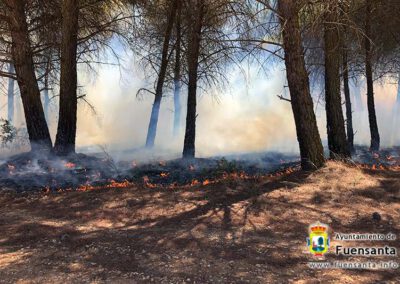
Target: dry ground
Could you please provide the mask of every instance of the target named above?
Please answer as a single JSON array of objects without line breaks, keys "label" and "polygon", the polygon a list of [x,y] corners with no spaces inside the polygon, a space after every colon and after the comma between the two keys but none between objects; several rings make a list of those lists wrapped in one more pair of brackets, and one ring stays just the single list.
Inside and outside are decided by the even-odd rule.
[{"label": "dry ground", "polygon": [[[15,195],[11,193],[0,193],[0,282],[7,283],[225,283],[399,283],[400,269],[388,271],[350,270],[312,270],[305,265],[314,258],[307,253],[305,242],[308,224],[315,221],[327,223],[337,232],[394,232],[400,237],[400,205],[399,201],[400,171],[369,171],[330,162],[327,167],[313,173],[298,172],[277,178],[261,178],[257,180],[231,179],[212,184],[172,190],[137,187],[122,189],[112,189],[84,192]],[[371,217],[377,211],[382,218],[379,222]],[[330,253],[327,260],[338,260],[336,256]],[[389,244],[400,248],[398,240]]]}]

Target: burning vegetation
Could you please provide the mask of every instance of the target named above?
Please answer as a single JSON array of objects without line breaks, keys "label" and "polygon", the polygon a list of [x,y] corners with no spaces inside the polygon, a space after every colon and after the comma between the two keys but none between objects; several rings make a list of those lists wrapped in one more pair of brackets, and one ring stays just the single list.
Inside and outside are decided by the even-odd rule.
[{"label": "burning vegetation", "polygon": [[[85,191],[112,188],[124,188],[139,185],[149,188],[156,188],[175,189],[181,187],[205,186],[229,179],[248,180],[256,181],[261,178],[268,178],[272,179],[290,174],[300,170],[300,163],[295,155],[284,155],[279,153],[267,152],[256,157],[245,155],[227,158],[201,158],[189,160],[179,159],[174,160],[143,163],[123,161],[116,162],[108,155],[88,156],[83,154],[73,155],[61,158],[54,155],[44,157],[31,154],[22,154],[0,165],[0,186],[4,189],[9,189],[19,191],[42,191],[46,192],[59,191]],[[388,171],[400,171],[400,148],[383,149],[379,152],[370,152],[367,148],[357,147],[357,155],[354,155],[354,159],[345,161],[349,166],[362,169]]]},{"label": "burning vegetation", "polygon": [[[172,0],[168,1],[88,0],[0,0],[0,91],[7,95],[0,97],[0,112],[7,105],[7,119],[0,118],[0,149],[8,152],[0,166],[0,282],[101,282],[210,283],[263,282],[267,283],[310,282],[322,273],[327,282],[395,282],[399,271],[354,273],[306,271],[302,242],[309,219],[320,220],[340,230],[377,231],[399,233],[399,211],[400,147],[382,148],[382,141],[391,141],[393,137],[382,137],[382,121],[376,107],[376,81],[386,86],[396,81],[399,90],[390,118],[393,129],[400,120],[400,0],[339,0],[315,1],[293,0]],[[135,133],[133,127],[143,128],[147,137],[139,148],[131,140],[122,156],[132,151],[135,159],[116,159],[104,149],[102,153],[77,153],[78,121],[78,103],[82,102],[96,114],[96,109],[85,94],[92,76],[106,64],[135,72],[136,85],[129,83],[126,87],[138,97],[151,94],[152,103],[146,114],[135,120],[122,119],[125,126],[120,132]],[[255,105],[268,100],[271,118],[282,109],[286,114],[272,120],[258,118],[236,124],[223,121],[222,127],[215,129],[227,140],[222,132],[233,132],[245,142],[253,141],[250,131],[258,133],[257,145],[268,139],[256,128],[268,129],[268,135],[287,133],[297,138],[298,147],[290,150],[294,155],[280,152],[261,152],[276,148],[267,145],[258,153],[221,157],[200,155],[196,143],[200,94],[226,93],[228,85],[244,94],[253,88],[258,93],[274,93],[273,85],[281,85],[275,101],[257,96]],[[369,147],[361,146],[366,140],[355,135],[358,129],[353,124],[354,100],[363,108],[361,83],[365,85],[366,113],[363,131],[368,133]],[[263,82],[256,86],[249,86],[254,70],[269,72],[283,67],[287,78],[266,83],[266,73],[258,72]],[[173,159],[155,159],[157,142],[167,148],[176,143],[181,149]],[[174,100],[169,124],[160,117],[169,90]],[[127,112],[135,112],[126,96],[114,101],[127,106]],[[325,120],[319,121],[318,105],[322,103]],[[321,136],[319,123],[326,123],[326,135]],[[208,144],[216,144],[212,137],[202,132]],[[235,80],[235,73],[242,73],[244,80]],[[285,103],[287,108],[274,108],[277,103]],[[135,160],[142,153],[148,154],[144,160]],[[230,114],[231,108],[226,105],[222,111]],[[236,108],[243,109],[242,101],[237,101]],[[167,131],[173,138],[173,143],[164,135]],[[111,124],[113,129],[118,118],[113,117]],[[283,135],[276,140],[287,143]],[[103,100],[106,111],[111,107]],[[252,106],[244,114],[255,111]]]}]

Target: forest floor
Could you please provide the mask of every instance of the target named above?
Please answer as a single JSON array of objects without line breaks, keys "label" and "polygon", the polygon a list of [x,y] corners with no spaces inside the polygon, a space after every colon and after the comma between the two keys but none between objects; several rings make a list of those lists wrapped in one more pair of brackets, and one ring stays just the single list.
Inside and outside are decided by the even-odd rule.
[{"label": "forest floor", "polygon": [[[309,268],[306,263],[315,260],[306,247],[307,230],[310,223],[317,221],[329,224],[335,232],[394,233],[400,238],[400,171],[363,169],[329,161],[328,166],[313,173],[297,172],[273,178],[242,179],[238,177],[222,180],[212,184],[170,189],[160,188],[150,188],[140,185],[127,188],[107,189],[81,192],[25,193],[0,192],[0,283],[7,283],[289,283],[397,283],[400,278],[400,269],[384,270],[353,270],[331,269],[318,270]],[[359,246],[399,246],[399,240],[352,244]],[[337,257],[332,250],[325,258],[329,261],[341,260],[346,261],[355,259],[345,256]],[[360,261],[377,261],[383,259],[359,257]],[[385,260],[400,261],[394,257],[386,257]]]}]

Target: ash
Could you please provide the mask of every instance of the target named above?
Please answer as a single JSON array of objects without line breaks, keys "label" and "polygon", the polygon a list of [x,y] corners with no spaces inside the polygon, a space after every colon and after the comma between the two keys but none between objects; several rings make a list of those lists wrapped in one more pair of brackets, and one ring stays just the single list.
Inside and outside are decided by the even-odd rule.
[{"label": "ash", "polygon": [[[29,152],[14,156],[0,163],[0,190],[10,190],[19,192],[36,191],[51,191],[74,190],[82,188],[93,188],[100,187],[114,183],[137,184],[144,184],[150,187],[165,187],[208,183],[228,175],[234,175],[247,178],[255,178],[283,171],[291,173],[287,169],[299,169],[298,155],[275,152],[252,153],[186,160],[181,159],[161,160],[149,162],[135,162],[135,160],[129,160],[114,161],[110,155],[92,154],[94,155],[76,154],[65,157],[59,157],[52,155],[38,156]],[[370,152],[367,147],[357,146],[350,163],[366,165],[372,169],[386,169],[391,168],[400,169],[400,147],[389,148],[376,152]]]}]

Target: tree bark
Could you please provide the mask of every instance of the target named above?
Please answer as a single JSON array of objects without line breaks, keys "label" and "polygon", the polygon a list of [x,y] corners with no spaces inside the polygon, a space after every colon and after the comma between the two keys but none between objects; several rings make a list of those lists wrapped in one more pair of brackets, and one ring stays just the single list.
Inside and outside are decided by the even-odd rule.
[{"label": "tree bark", "polygon": [[31,47],[28,28],[25,13],[25,1],[21,0],[5,0],[8,9],[9,17],[8,23],[11,31],[12,43],[12,55],[18,83],[23,104],[27,129],[31,146],[31,151],[35,152],[40,151],[50,151],[52,143],[46,122],[40,97],[40,92],[35,74]]},{"label": "tree bark", "polygon": [[372,67],[372,57],[371,34],[371,25],[372,5],[371,0],[366,0],[365,37],[365,63],[366,69],[367,91],[367,104],[368,110],[371,138],[370,151],[378,151],[380,147],[380,139],[377,121],[375,108],[374,97],[373,78]]},{"label": "tree bark", "polygon": [[174,79],[174,114],[173,131],[173,135],[175,138],[178,134],[180,129],[181,113],[181,104],[180,100],[181,86],[181,5],[179,0],[177,11],[176,26],[176,43],[175,56]]},{"label": "tree bark", "polygon": [[62,5],[62,32],[61,55],[60,95],[59,110],[59,116],[56,140],[54,148],[56,154],[61,156],[75,153],[76,128],[77,122],[77,56],[78,34],[79,5],[78,0],[63,0]]},{"label": "tree bark", "polygon": [[354,153],[354,134],[352,118],[352,106],[350,92],[349,84],[349,80],[348,63],[347,52],[344,47],[343,52],[343,76],[344,94],[345,96],[346,114],[347,139],[349,150]]},{"label": "tree bark", "polygon": [[296,128],[297,136],[300,148],[301,162],[302,169],[309,170],[320,168],[324,165],[325,161],[323,153],[323,148],[319,134],[316,119],[313,108],[313,102],[310,92],[308,75],[305,66],[298,15],[299,11],[299,2],[292,0],[278,0],[278,11],[279,9],[283,41],[283,46],[285,53],[285,62],[288,82],[291,98],[291,102]]},{"label": "tree bark", "polygon": [[190,159],[195,157],[195,145],[196,127],[197,87],[198,74],[199,58],[201,38],[201,32],[203,24],[204,4],[202,0],[196,0],[196,7],[193,7],[194,13],[194,23],[193,27],[189,27],[189,45],[187,53],[188,59],[188,75],[189,79],[188,84],[188,94],[187,109],[186,124],[183,153],[183,158],[187,158]]},{"label": "tree bark", "polygon": [[49,95],[49,76],[51,65],[50,67],[50,62],[51,58],[49,54],[47,57],[47,62],[44,77],[44,83],[43,98],[43,102],[45,117],[48,125],[50,126],[49,109],[50,100]]},{"label": "tree bark", "polygon": [[325,102],[327,121],[327,130],[329,151],[331,159],[340,159],[351,156],[350,155],[347,142],[341,101],[340,82],[340,48],[339,27],[337,26],[338,18],[338,3],[333,2],[327,6],[329,11],[325,15],[324,33],[325,55]]},{"label": "tree bark", "polygon": [[49,112],[49,106],[50,102],[48,86],[48,80],[49,79],[45,78],[45,83],[43,93],[43,100],[44,112],[46,120],[48,125],[50,125]]},{"label": "tree bark", "polygon": [[163,87],[167,70],[168,64],[168,53],[170,40],[176,12],[177,5],[179,0],[175,0],[171,5],[168,17],[166,30],[165,31],[162,53],[161,64],[157,82],[155,96],[150,119],[146,141],[146,147],[150,148],[154,147],[160,108],[163,92]]},{"label": "tree bark", "polygon": [[[7,103],[8,105],[8,114],[7,118],[10,123],[13,124],[14,122],[14,79],[10,78],[8,80]],[[15,71],[14,67],[12,63],[10,63],[8,72],[11,74],[15,73]]]}]

